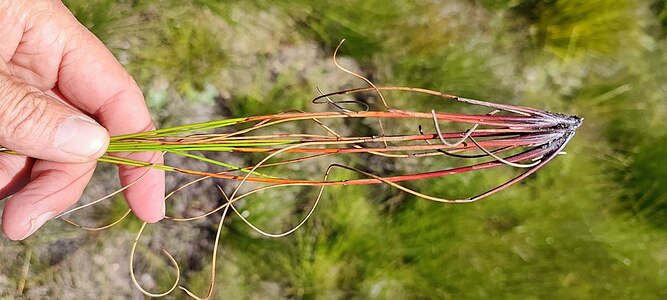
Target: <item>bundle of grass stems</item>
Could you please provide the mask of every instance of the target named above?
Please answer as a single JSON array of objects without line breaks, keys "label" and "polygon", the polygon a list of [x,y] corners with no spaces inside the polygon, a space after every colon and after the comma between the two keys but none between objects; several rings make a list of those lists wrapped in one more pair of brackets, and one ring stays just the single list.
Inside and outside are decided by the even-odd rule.
[{"label": "bundle of grass stems", "polygon": [[[477,201],[501,191],[534,173],[561,153],[582,122],[582,118],[525,107],[494,103],[460,97],[425,89],[408,87],[378,87],[362,76],[339,65],[334,52],[334,62],[339,69],[364,80],[370,87],[343,90],[319,95],[312,102],[326,105],[331,110],[314,112],[294,111],[213,121],[112,137],[106,154],[98,162],[155,169],[197,176],[194,180],[177,188],[166,196],[165,202],[176,193],[199,181],[211,178],[233,181],[236,185],[231,195],[219,189],[225,200],[224,204],[199,216],[184,218],[166,217],[172,221],[185,222],[200,219],[221,211],[212,257],[211,278],[207,295],[201,298],[179,284],[180,272],[177,262],[168,252],[164,252],[176,270],[176,279],[173,285],[164,292],[155,293],[144,290],[136,280],[133,261],[137,244],[147,224],[142,225],[133,244],[130,262],[131,277],[137,288],[147,296],[160,297],[169,294],[178,287],[195,299],[209,299],[213,292],[217,251],[223,222],[230,209],[251,228],[267,237],[281,237],[292,233],[304,224],[316,208],[326,186],[384,184],[423,199],[446,203],[468,203]],[[281,233],[268,233],[257,227],[241,214],[235,204],[239,200],[265,190],[288,186],[310,186],[318,188],[317,197],[303,219],[290,229]],[[457,160],[474,162],[466,165],[390,176],[375,173],[339,163],[329,163],[321,179],[313,179],[313,175],[300,178],[285,178],[274,168],[309,162],[323,157],[371,155],[397,160],[436,156],[447,156]],[[402,183],[498,168],[504,166],[525,170],[514,177],[481,193],[457,199],[444,198],[408,188]],[[433,110],[422,112],[394,109],[388,105],[382,93],[389,91],[432,96],[448,103],[455,103],[485,109],[486,113],[444,113]],[[159,152],[201,161],[225,169],[219,172],[182,168],[178,166],[122,158],[116,155],[131,152]],[[263,158],[253,166],[240,167],[206,157],[209,152],[222,152],[246,154],[264,154]],[[330,124],[358,120],[379,125],[380,131],[373,134],[342,134]],[[388,134],[383,124],[400,121],[425,122],[429,124],[427,133],[421,125],[411,133]],[[64,213],[59,217],[69,223],[88,230],[102,230],[117,224],[129,214],[129,210],[119,219],[102,227],[85,227],[63,217],[67,214],[99,202],[120,192],[128,186],[112,194]],[[360,93],[372,93],[379,96],[379,109],[372,109],[364,102],[348,99]],[[270,131],[286,124],[297,124],[289,128],[316,128],[320,133],[301,132],[291,133]],[[355,175],[351,178],[333,180],[328,177],[332,169],[344,169]],[[260,184],[244,191],[241,187],[250,182]],[[348,100],[334,100],[346,95]],[[283,154],[289,159],[279,159]],[[462,129],[442,130],[457,127]]]}]

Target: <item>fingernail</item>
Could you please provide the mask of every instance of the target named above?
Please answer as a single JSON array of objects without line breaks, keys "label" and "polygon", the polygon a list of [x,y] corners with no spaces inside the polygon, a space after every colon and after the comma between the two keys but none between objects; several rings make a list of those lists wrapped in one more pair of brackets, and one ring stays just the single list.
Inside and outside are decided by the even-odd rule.
[{"label": "fingernail", "polygon": [[55,215],[56,213],[52,211],[50,211],[41,214],[34,218],[31,218],[30,222],[30,226],[28,230],[24,235],[19,238],[19,240],[23,240],[31,235],[41,227],[48,221],[52,219]]},{"label": "fingernail", "polygon": [[56,134],[54,143],[56,148],[64,152],[85,158],[89,158],[105,149],[101,148],[106,147],[108,140],[108,133],[105,128],[85,118],[77,116],[73,116],[65,120],[59,127]]}]

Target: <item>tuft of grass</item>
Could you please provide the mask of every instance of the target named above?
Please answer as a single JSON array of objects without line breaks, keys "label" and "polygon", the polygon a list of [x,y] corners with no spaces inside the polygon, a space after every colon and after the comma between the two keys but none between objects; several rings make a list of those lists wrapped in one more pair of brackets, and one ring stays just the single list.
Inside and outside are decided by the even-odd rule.
[{"label": "tuft of grass", "polygon": [[338,42],[342,39],[348,40],[348,46],[342,49],[341,55],[349,55],[358,59],[363,63],[368,62],[376,53],[387,50],[387,45],[382,41],[387,37],[387,33],[396,28],[398,20],[404,19],[415,12],[414,8],[419,5],[397,1],[383,1],[375,0],[369,1],[349,0],[314,4],[308,1],[297,0],[284,2],[281,6],[291,12],[291,16],[297,20],[305,34],[313,37],[329,51],[333,52]]},{"label": "tuft of grass", "polygon": [[642,22],[638,22],[643,16],[639,13],[644,3],[634,0],[596,0],[592,1],[558,0],[551,2],[533,1],[538,11],[537,20],[533,28],[533,35],[537,45],[562,58],[567,58],[584,56],[601,57],[618,53],[626,53],[627,49],[635,50],[640,40],[628,37],[643,35]]},{"label": "tuft of grass", "polygon": [[636,214],[643,220],[660,228],[667,228],[667,186],[661,183],[657,178],[667,178],[667,141],[667,137],[664,130],[656,136],[643,142],[637,147],[629,165],[619,174],[620,180],[628,189],[621,199],[621,205],[628,208],[632,212]]},{"label": "tuft of grass", "polygon": [[651,5],[651,9],[655,14],[657,16],[657,20],[661,26],[664,35],[667,31],[666,32],[667,26],[667,1],[663,0],[655,0],[657,1],[653,1]]},{"label": "tuft of grass", "polygon": [[139,38],[143,39],[141,47],[132,48],[130,52],[131,60],[141,62],[140,64],[129,64],[129,70],[143,82],[164,81],[176,92],[182,95],[190,96],[198,92],[202,92],[205,88],[228,63],[228,57],[219,37],[224,27],[224,22],[211,18],[208,12],[186,3],[167,12],[155,13],[152,8],[153,4],[145,4],[142,8],[142,14],[143,22],[153,23],[153,28],[142,33]]},{"label": "tuft of grass", "polygon": [[[500,54],[491,51],[483,45],[491,43],[491,38],[482,33],[494,30],[486,25],[492,22],[492,16],[472,5],[465,3],[379,1],[357,1],[351,0],[327,5],[293,2],[302,9],[295,9],[295,16],[307,33],[313,36],[329,51],[334,48],[339,40],[345,38],[346,42],[341,49],[341,55],[349,55],[360,62],[363,70],[372,79],[377,79],[390,83],[397,82],[403,85],[425,86],[466,96],[486,98],[510,95],[496,74],[497,67],[492,61]],[[476,13],[476,18],[471,20],[461,16]]]},{"label": "tuft of grass", "polygon": [[108,46],[122,46],[117,42],[122,38],[118,35],[125,35],[130,31],[134,31],[137,24],[133,23],[134,17],[136,17],[136,11],[132,9],[131,1],[98,0],[86,1],[64,0],[63,2],[82,24],[88,28],[93,33],[104,43]]}]

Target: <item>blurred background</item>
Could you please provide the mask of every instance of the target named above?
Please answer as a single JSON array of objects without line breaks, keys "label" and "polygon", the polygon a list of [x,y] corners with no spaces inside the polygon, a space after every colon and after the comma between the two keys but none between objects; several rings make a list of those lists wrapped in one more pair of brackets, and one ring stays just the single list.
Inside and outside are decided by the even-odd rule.
[{"label": "blurred background", "polygon": [[[137,80],[159,127],[297,109],[312,110],[310,101],[320,87],[324,92],[366,84],[334,68],[330,56],[341,39],[347,39],[339,55],[341,62],[379,84],[422,87],[467,97],[579,115],[586,119],[566,152],[529,179],[483,201],[466,205],[446,205],[428,202],[383,186],[330,188],[325,191],[322,204],[304,227],[283,239],[261,237],[233,215],[227,220],[221,238],[214,299],[384,299],[421,298],[468,299],[491,298],[664,299],[667,295],[667,116],[667,2],[663,0],[431,0],[413,1],[351,0],[324,2],[297,0],[280,1],[164,0],[152,1],[66,0],[74,15],[104,42]],[[128,255],[140,222],[132,216],[112,229],[92,233],[55,221],[23,243],[0,238],[0,294],[3,298],[138,299],[145,297],[130,283]],[[215,231],[219,216],[186,224],[165,221],[148,229],[137,249],[137,278],[144,288],[157,292],[167,289],[176,277],[159,249],[168,249],[181,264],[182,284],[201,296],[207,291]],[[312,191],[274,190],[243,204],[251,220],[275,233],[299,222],[312,199]],[[490,173],[468,174],[410,186],[434,195],[468,195],[515,173],[509,168]],[[169,215],[196,215],[221,203],[213,180],[186,191],[167,206]],[[85,225],[105,224],[123,214],[127,207],[120,197],[72,217]],[[100,165],[96,179],[88,188],[85,199],[91,200],[117,188],[113,167]],[[380,172],[404,172],[415,166],[370,159],[353,162],[355,166]],[[404,96],[391,97],[392,107],[427,109],[430,103]],[[239,165],[257,163],[257,156],[221,156],[225,161]],[[188,179],[169,175],[170,189]],[[182,298],[187,295],[177,290],[167,298]]]}]

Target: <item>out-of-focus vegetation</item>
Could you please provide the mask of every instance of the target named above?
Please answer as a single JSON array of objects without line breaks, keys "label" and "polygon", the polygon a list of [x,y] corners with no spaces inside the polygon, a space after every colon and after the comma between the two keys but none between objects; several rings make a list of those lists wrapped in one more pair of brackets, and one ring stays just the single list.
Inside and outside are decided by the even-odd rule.
[{"label": "out-of-focus vegetation", "polygon": [[[322,205],[304,227],[286,238],[270,239],[259,236],[232,215],[223,232],[214,298],[382,298],[491,298],[664,299],[667,295],[667,162],[667,6],[665,0],[505,0],[399,1],[351,0],[316,3],[292,0],[269,4],[265,1],[167,0],[152,1],[70,0],[66,2],[80,21],[104,41],[138,81],[160,126],[221,118],[309,108],[317,86],[328,91],[365,84],[335,69],[329,57],[341,39],[347,39],[339,55],[342,62],[380,85],[412,85],[471,97],[580,115],[586,121],[563,155],[527,180],[480,203],[451,206],[424,201],[384,186],[327,188]],[[94,298],[143,297],[130,283],[126,257],[139,222],[135,219],[103,232],[89,233],[52,222],[41,233],[22,244],[1,240],[0,295],[15,298],[19,286],[27,297]],[[149,289],[167,288],[174,276],[159,252],[162,247],[174,252],[182,266],[184,285],[203,295],[207,287],[216,218],[187,225],[164,222],[147,233],[139,250],[139,281]],[[273,232],[297,223],[315,192],[283,190],[270,191],[242,206],[252,220]],[[511,174],[500,170],[410,184],[419,190],[438,195],[466,195]],[[174,214],[196,214],[221,202],[212,182],[188,191],[167,210]],[[122,213],[124,204],[119,200],[85,217],[83,221],[103,223]],[[357,167],[388,172],[416,166],[386,163],[382,158],[356,161]],[[426,100],[395,95],[390,100],[393,106],[418,110],[431,109]],[[112,179],[109,172],[99,175],[108,179],[89,188],[89,194],[100,196]],[[228,157],[228,161],[241,165],[256,163],[256,157]],[[186,296],[177,290],[170,298]],[[448,164],[438,157],[432,164]],[[170,178],[172,186],[184,182]]]}]

